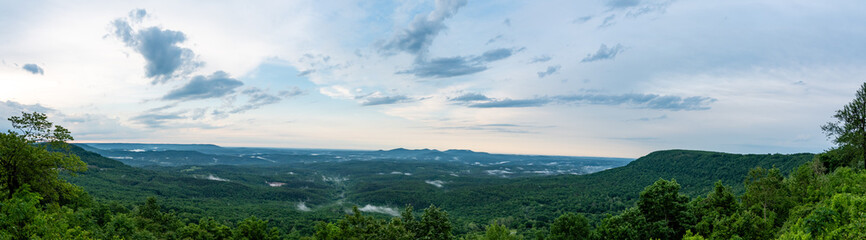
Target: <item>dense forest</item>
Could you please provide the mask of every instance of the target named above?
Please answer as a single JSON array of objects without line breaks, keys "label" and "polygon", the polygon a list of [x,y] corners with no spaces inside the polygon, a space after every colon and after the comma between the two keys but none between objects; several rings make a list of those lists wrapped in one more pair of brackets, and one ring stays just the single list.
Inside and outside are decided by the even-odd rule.
[{"label": "dense forest", "polygon": [[[16,130],[0,134],[0,239],[861,239],[866,238],[866,116],[866,87],[865,83],[854,101],[832,116],[837,120],[822,127],[839,146],[819,154],[769,155],[745,155],[679,150],[655,152],[621,167],[586,175],[570,175],[513,179],[489,178],[478,184],[459,183],[439,193],[426,185],[394,177],[386,184],[379,181],[358,181],[352,184],[328,184],[323,181],[285,181],[300,185],[283,188],[257,187],[240,182],[214,181],[169,173],[185,171],[193,172],[200,168],[173,169],[150,169],[134,168],[66,143],[73,139],[69,131],[48,121],[45,114],[29,113],[9,118]],[[300,199],[316,205],[339,201],[391,204],[408,203],[397,216],[363,213],[357,206],[347,209],[342,205],[332,205],[330,210],[305,213],[284,210],[295,206],[279,205],[285,199]],[[253,175],[249,181],[262,181]]]}]

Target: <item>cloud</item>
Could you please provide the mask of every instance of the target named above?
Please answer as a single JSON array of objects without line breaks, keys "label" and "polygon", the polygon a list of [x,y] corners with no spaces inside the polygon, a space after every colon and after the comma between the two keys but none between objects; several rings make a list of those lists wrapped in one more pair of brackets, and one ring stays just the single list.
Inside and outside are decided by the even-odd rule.
[{"label": "cloud", "polygon": [[365,102],[362,103],[362,106],[366,106],[383,105],[401,103],[408,102],[413,100],[408,97],[404,95],[396,95],[394,96],[379,96],[367,97]]},{"label": "cloud", "polygon": [[547,71],[539,72],[537,73],[539,78],[544,78],[544,77],[552,74],[557,72],[560,68],[559,64],[554,66],[550,66],[545,70]]},{"label": "cloud", "polygon": [[601,95],[587,94],[585,95],[573,95],[559,96],[555,97],[556,100],[569,103],[587,104],[596,105],[630,105],[639,108],[677,111],[682,110],[690,111],[691,110],[705,110],[709,109],[709,104],[717,100],[707,97],[695,96],[691,97],[667,96],[652,94],[633,94],[611,95]]},{"label": "cloud", "polygon": [[472,74],[483,71],[487,69],[482,63],[458,56],[459,57],[441,58],[437,58],[427,61],[415,64],[413,69],[397,72],[397,74],[412,74],[418,77],[435,78],[445,78]]},{"label": "cloud", "polygon": [[403,51],[412,54],[417,55],[425,53],[435,37],[446,27],[444,21],[456,14],[459,9],[467,4],[467,0],[437,0],[433,11],[426,15],[417,14],[407,28],[403,29],[397,30],[390,40],[385,43],[381,50],[388,51]]},{"label": "cloud", "polygon": [[151,112],[147,112],[134,117],[130,118],[131,121],[141,124],[151,128],[157,128],[165,126],[165,123],[171,120],[185,119],[186,118],[182,116],[183,112],[167,113]]},{"label": "cloud", "polygon": [[599,28],[603,28],[611,26],[615,23],[614,20],[616,19],[616,15],[614,14],[612,14],[605,18],[602,23],[597,27]]},{"label": "cloud", "polygon": [[28,63],[30,64],[24,64],[22,68],[23,69],[33,74],[35,74],[44,75],[44,71],[43,68],[42,68],[36,64]]},{"label": "cloud", "polygon": [[546,55],[543,55],[539,56],[533,57],[530,63],[540,63],[550,61],[552,58],[550,56]]},{"label": "cloud", "polygon": [[582,17],[579,17],[572,21],[572,23],[584,23],[592,19],[594,17],[592,16],[586,16]]},{"label": "cloud", "polygon": [[609,8],[614,9],[620,9],[634,7],[634,6],[638,6],[641,2],[640,0],[608,0],[606,4]]},{"label": "cloud", "polygon": [[506,108],[529,107],[536,107],[546,105],[552,101],[546,98],[522,99],[514,100],[506,98],[501,100],[494,100],[486,102],[480,103],[475,103],[468,106],[471,108]]},{"label": "cloud", "polygon": [[618,44],[611,48],[608,48],[605,44],[601,44],[600,48],[599,48],[595,54],[587,54],[587,56],[580,61],[583,62],[592,62],[602,60],[610,59],[614,59],[618,53],[621,53],[624,49],[622,45]]},{"label": "cloud", "polygon": [[439,127],[434,129],[460,130],[481,131],[495,132],[506,133],[538,133],[527,129],[531,129],[542,128],[535,126],[530,126],[514,124],[476,124],[478,125],[458,126],[450,125],[446,127]]},{"label": "cloud", "polygon": [[7,130],[12,129],[12,124],[6,120],[12,116],[20,116],[22,112],[32,113],[33,112],[37,112],[49,114],[50,113],[57,113],[57,111],[53,109],[43,106],[39,104],[24,104],[17,102],[8,100],[6,101],[0,101],[0,130]]},{"label": "cloud", "polygon": [[500,34],[488,40],[485,45],[488,45],[497,41],[499,41],[505,38],[504,37],[502,34]]},{"label": "cloud", "polygon": [[506,48],[500,48],[487,51],[479,56],[461,56],[442,58],[434,58],[430,60],[420,60],[415,62],[412,69],[397,72],[397,74],[412,74],[418,77],[433,78],[445,78],[472,74],[487,70],[487,63],[504,59],[513,55],[517,50]]},{"label": "cloud", "polygon": [[664,13],[667,7],[673,3],[673,0],[644,1],[640,0],[610,0],[605,4],[612,10],[628,10],[625,16],[633,17],[637,17],[646,14],[656,12]]},{"label": "cloud", "polygon": [[131,11],[130,11],[128,15],[129,15],[129,19],[134,22],[141,22],[147,15],[147,13],[145,9],[135,9]]},{"label": "cloud", "polygon": [[207,77],[200,75],[195,77],[185,85],[169,92],[169,93],[162,97],[162,100],[192,100],[222,97],[234,93],[234,89],[244,85],[241,81],[232,78],[226,73],[222,71],[218,71]]},{"label": "cloud", "polygon": [[239,107],[231,109],[226,113],[234,114],[256,109],[266,105],[278,103],[284,99],[300,95],[304,93],[304,92],[296,87],[290,90],[281,91],[276,95],[271,94],[265,91],[258,88],[252,87],[254,88],[247,89],[241,92],[244,95],[248,96],[247,103]]},{"label": "cloud", "polygon": [[129,20],[125,19],[117,19],[112,22],[114,36],[123,41],[126,45],[142,55],[146,61],[145,72],[145,76],[153,79],[152,84],[162,83],[178,75],[183,75],[202,64],[195,61],[195,54],[189,49],[177,45],[186,41],[186,35],[180,31],[164,30],[158,27],[149,27],[135,31],[129,21],[138,22],[146,15],[146,10],[140,9],[131,11]]},{"label": "cloud", "polygon": [[451,101],[460,102],[483,101],[487,101],[491,100],[491,99],[484,95],[476,93],[467,93],[460,96],[453,98],[450,99]]},{"label": "cloud", "polygon": [[11,124],[6,119],[12,116],[19,116],[22,112],[26,112],[30,113],[35,112],[46,113],[49,120],[70,130],[77,140],[87,139],[100,140],[126,138],[133,136],[140,137],[146,134],[123,125],[116,119],[104,115],[87,113],[83,114],[66,114],[58,110],[37,104],[23,104],[13,101],[0,101],[0,132],[12,128]]},{"label": "cloud", "polygon": [[507,108],[530,107],[538,107],[550,104],[575,104],[598,105],[607,105],[611,106],[626,105],[634,108],[679,111],[709,110],[709,105],[717,100],[713,98],[697,96],[690,97],[670,96],[666,96],[654,94],[627,94],[615,95],[593,94],[583,94],[581,95],[564,95],[549,97],[541,97],[526,99],[512,99],[508,98],[500,99],[494,99],[474,101],[466,106],[473,108]]}]

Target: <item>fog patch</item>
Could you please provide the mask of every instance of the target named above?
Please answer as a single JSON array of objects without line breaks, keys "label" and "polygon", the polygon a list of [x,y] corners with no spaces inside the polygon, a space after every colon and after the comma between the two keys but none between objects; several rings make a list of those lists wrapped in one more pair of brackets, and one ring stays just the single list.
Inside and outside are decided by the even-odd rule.
[{"label": "fog patch", "polygon": [[296,206],[299,211],[307,212],[312,211],[309,207],[305,205],[305,202],[299,202]]},{"label": "fog patch", "polygon": [[403,175],[410,176],[413,174],[411,173],[406,173],[395,171],[393,172],[391,172],[391,174],[398,175]]},{"label": "fog patch", "polygon": [[226,182],[230,180],[222,178],[216,176],[212,174],[210,174],[204,179],[216,181],[221,181]]},{"label": "fog patch", "polygon": [[393,216],[399,216],[399,212],[397,209],[388,207],[379,206],[375,206],[368,204],[358,210],[364,212],[378,213],[385,214]]},{"label": "fog patch", "polygon": [[486,173],[490,175],[499,175],[512,174],[514,173],[506,170],[485,170]]},{"label": "fog patch", "polygon": [[442,188],[445,182],[441,180],[425,180],[425,183],[433,185],[439,188]]}]

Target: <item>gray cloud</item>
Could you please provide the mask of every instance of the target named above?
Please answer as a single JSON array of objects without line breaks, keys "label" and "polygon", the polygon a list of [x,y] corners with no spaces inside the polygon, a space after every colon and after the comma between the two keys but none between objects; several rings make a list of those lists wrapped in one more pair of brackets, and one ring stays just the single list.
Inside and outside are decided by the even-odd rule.
[{"label": "gray cloud", "polygon": [[497,41],[499,41],[503,39],[505,37],[501,34],[498,35],[488,40],[485,45],[488,45]]},{"label": "gray cloud", "polygon": [[705,110],[709,109],[709,104],[716,101],[716,99],[698,96],[689,97],[669,96],[664,96],[653,94],[632,94],[612,95],[587,94],[583,95],[570,95],[553,97],[557,100],[568,103],[599,105],[629,105],[640,108],[679,111],[680,110]]},{"label": "gray cloud", "polygon": [[528,107],[536,107],[545,105],[551,102],[551,100],[546,98],[523,99],[519,99],[515,100],[506,98],[501,100],[492,100],[487,102],[479,103],[475,103],[468,106],[474,108],[505,108]]},{"label": "gray cloud", "polygon": [[478,125],[456,126],[441,127],[437,127],[434,129],[455,130],[461,130],[484,131],[496,132],[509,133],[536,133],[535,131],[531,131],[528,129],[535,129],[540,127],[533,126],[529,126],[514,124],[476,124]]},{"label": "gray cloud", "polygon": [[603,21],[598,27],[599,28],[603,28],[608,27],[614,25],[615,22],[613,21],[616,19],[616,15],[614,14],[607,16]]},{"label": "gray cloud", "polygon": [[641,2],[640,0],[608,0],[606,4],[609,8],[614,9],[620,9],[634,7],[634,6],[638,6]]},{"label": "gray cloud", "polygon": [[484,95],[476,93],[467,93],[454,98],[449,99],[452,101],[457,102],[463,102],[482,101],[487,101],[491,100],[490,98]]},{"label": "gray cloud", "polygon": [[241,81],[231,78],[226,72],[218,71],[207,77],[199,75],[193,78],[185,85],[170,92],[161,98],[164,100],[189,100],[215,98],[225,96],[234,92],[234,89],[244,85]]},{"label": "gray cloud", "polygon": [[11,130],[12,126],[6,119],[12,116],[19,116],[22,112],[26,112],[30,113],[35,112],[46,113],[51,121],[57,124],[65,127],[71,131],[74,137],[78,140],[85,140],[89,139],[98,140],[114,139],[121,138],[140,137],[147,134],[123,125],[117,119],[95,114],[80,114],[68,115],[58,110],[37,104],[24,104],[13,101],[0,101],[0,131]]},{"label": "gray cloud", "polygon": [[490,50],[485,52],[480,56],[461,56],[442,58],[434,58],[430,60],[422,60],[416,61],[412,69],[397,72],[397,74],[412,74],[418,77],[433,78],[445,78],[472,74],[483,71],[487,69],[486,63],[501,60],[512,56],[517,50],[505,48]]},{"label": "gray cloud", "polygon": [[618,53],[620,53],[625,49],[620,43],[609,49],[605,44],[601,44],[600,48],[599,48],[595,54],[587,54],[587,56],[580,61],[583,62],[592,62],[602,60],[610,59],[614,59]]},{"label": "gray cloud", "polygon": [[561,67],[558,65],[554,65],[556,66],[549,66],[546,70],[546,71],[539,72],[537,73],[539,78],[544,78],[544,77],[552,74],[557,72]]},{"label": "gray cloud", "polygon": [[625,16],[632,17],[637,17],[646,14],[655,12],[664,13],[667,7],[672,4],[673,0],[641,1],[643,0],[610,0],[605,4],[612,10],[628,10]]},{"label": "gray cloud", "polygon": [[402,51],[416,55],[425,53],[427,49],[439,32],[446,28],[444,21],[456,14],[459,9],[467,4],[467,0],[437,0],[435,3],[435,9],[425,16],[420,14],[416,16],[407,28],[398,30],[394,35],[381,49],[385,51]]},{"label": "gray cloud", "polygon": [[415,64],[413,69],[397,72],[397,74],[412,74],[418,77],[444,78],[472,74],[483,71],[488,68],[481,63],[476,61],[467,60],[467,58],[458,56],[459,57],[443,58],[437,58],[427,61]]},{"label": "gray cloud", "polygon": [[23,69],[33,74],[35,74],[44,75],[44,71],[43,68],[42,68],[36,64],[28,63],[30,64],[24,64],[22,68]]},{"label": "gray cloud", "polygon": [[498,48],[500,49],[495,49],[484,52],[481,56],[477,61],[486,62],[490,62],[504,59],[510,57],[515,51],[511,49],[505,48]]},{"label": "gray cloud", "polygon": [[412,101],[410,98],[404,95],[395,95],[395,96],[373,97],[367,97],[365,102],[362,103],[363,107],[364,106],[385,105],[390,104],[402,103]]},{"label": "gray cloud", "polygon": [[271,94],[261,89],[253,87],[240,92],[244,95],[248,96],[247,103],[239,107],[228,110],[227,113],[232,114],[245,112],[251,110],[257,109],[261,107],[266,105],[278,103],[284,99],[300,95],[305,93],[296,87],[290,90],[281,91],[276,95]]},{"label": "gray cloud", "polygon": [[143,20],[146,17],[147,13],[145,9],[135,9],[129,12],[129,19],[135,22],[139,22]]},{"label": "gray cloud", "polygon": [[[195,55],[190,49],[180,47],[178,44],[183,43],[186,39],[186,35],[179,31],[165,30],[158,27],[152,27],[141,29],[137,31],[133,29],[128,20],[122,19],[117,19],[112,22],[114,29],[113,34],[131,48],[142,55],[146,61],[146,77],[153,79],[154,84],[164,82],[178,75],[188,72],[202,64],[194,61]],[[130,11],[130,17],[131,21],[136,22],[141,20],[146,14],[146,10],[141,9]]]},{"label": "gray cloud", "polygon": [[592,16],[586,16],[582,17],[579,17],[572,21],[572,23],[584,23],[592,19],[594,17]]},{"label": "gray cloud", "polygon": [[131,121],[141,124],[151,128],[157,128],[165,126],[165,123],[171,120],[183,119],[186,118],[180,115],[184,112],[169,113],[149,112],[130,118]]},{"label": "gray cloud", "polygon": [[541,63],[549,61],[552,59],[550,56],[546,55],[543,55],[539,56],[533,57],[530,63]]},{"label": "gray cloud", "polygon": [[[493,99],[479,94],[479,97],[466,106],[473,108],[504,108],[527,107],[537,107],[555,103],[564,104],[611,105],[609,106],[627,105],[635,108],[677,111],[684,110],[684,111],[703,110],[710,109],[709,104],[716,101],[716,99],[698,96],[689,97],[669,96],[665,96],[654,94],[629,94],[615,95],[593,94],[571,95],[564,95],[549,97],[541,97],[526,99]],[[481,97],[488,99],[481,101]]]}]

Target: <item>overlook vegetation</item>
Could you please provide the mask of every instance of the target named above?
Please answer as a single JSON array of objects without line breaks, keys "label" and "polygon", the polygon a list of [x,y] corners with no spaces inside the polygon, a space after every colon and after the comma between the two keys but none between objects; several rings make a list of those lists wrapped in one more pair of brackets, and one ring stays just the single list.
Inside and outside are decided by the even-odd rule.
[{"label": "overlook vegetation", "polygon": [[[736,154],[682,150],[656,151],[622,166],[591,174],[509,177],[471,173],[491,170],[452,162],[414,161],[375,158],[362,161],[316,161],[277,165],[174,165],[133,167],[66,142],[73,139],[67,129],[51,124],[43,113],[28,113],[9,119],[17,130],[0,134],[0,239],[859,239],[866,238],[866,174],[863,163],[862,126],[866,107],[861,98],[837,113],[837,121],[823,127],[839,146],[819,154]],[[857,98],[866,97],[866,83]],[[456,175],[455,168],[468,170]]]}]

